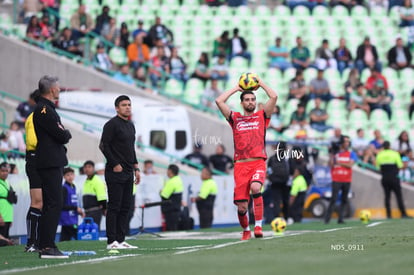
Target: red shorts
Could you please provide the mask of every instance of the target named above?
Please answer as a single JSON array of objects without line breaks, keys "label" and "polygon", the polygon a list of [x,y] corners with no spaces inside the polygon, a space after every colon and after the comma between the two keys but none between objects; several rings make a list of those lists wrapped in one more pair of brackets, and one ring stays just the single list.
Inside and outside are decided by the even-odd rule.
[{"label": "red shorts", "polygon": [[248,162],[236,162],[234,166],[234,178],[235,182],[234,191],[234,202],[244,202],[250,200],[250,187],[252,182],[259,182],[263,185],[265,180],[266,174],[266,162],[262,159]]}]

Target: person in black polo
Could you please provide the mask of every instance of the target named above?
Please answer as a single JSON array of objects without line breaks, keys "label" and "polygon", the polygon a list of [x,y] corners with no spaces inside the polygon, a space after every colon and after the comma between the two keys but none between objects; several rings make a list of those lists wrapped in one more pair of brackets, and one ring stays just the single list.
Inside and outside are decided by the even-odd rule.
[{"label": "person in black polo", "polygon": [[54,241],[62,207],[63,200],[61,195],[62,189],[63,167],[67,165],[66,149],[64,145],[68,143],[71,138],[69,130],[65,129],[61,122],[60,118],[55,109],[55,103],[59,98],[60,89],[57,78],[52,76],[43,76],[39,81],[39,87],[40,98],[33,114],[33,123],[38,142],[36,148],[34,161],[41,183],[43,202],[42,215],[39,222],[40,232],[39,247],[41,250],[39,254],[39,258],[67,258],[68,256],[62,254],[56,246]]},{"label": "person in black polo", "polygon": [[99,146],[107,161],[105,169],[105,180],[107,184],[108,199],[106,219],[107,249],[130,249],[138,247],[128,244],[125,240],[128,228],[128,216],[133,195],[134,173],[135,175],[135,184],[138,184],[140,180],[140,172],[135,150],[135,129],[134,124],[130,121],[131,113],[131,102],[129,97],[125,95],[121,95],[115,99],[115,107],[117,115],[109,120],[104,126],[101,139]]}]

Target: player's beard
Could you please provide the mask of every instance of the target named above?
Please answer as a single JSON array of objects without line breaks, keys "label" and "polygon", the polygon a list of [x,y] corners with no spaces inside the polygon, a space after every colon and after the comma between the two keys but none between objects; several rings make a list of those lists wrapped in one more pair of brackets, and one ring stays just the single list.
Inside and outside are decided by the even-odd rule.
[{"label": "player's beard", "polygon": [[250,112],[249,113],[254,111],[256,107],[257,106],[251,105],[247,105],[249,106],[244,107],[244,109],[246,112]]}]

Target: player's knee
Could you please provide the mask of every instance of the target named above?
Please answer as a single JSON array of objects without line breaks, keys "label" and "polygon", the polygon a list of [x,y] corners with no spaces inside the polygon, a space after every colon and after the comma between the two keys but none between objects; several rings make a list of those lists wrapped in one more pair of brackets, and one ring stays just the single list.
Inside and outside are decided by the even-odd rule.
[{"label": "player's knee", "polygon": [[236,207],[238,208],[237,212],[238,210],[239,215],[243,215],[247,212],[248,208],[248,206],[243,204],[240,204]]}]

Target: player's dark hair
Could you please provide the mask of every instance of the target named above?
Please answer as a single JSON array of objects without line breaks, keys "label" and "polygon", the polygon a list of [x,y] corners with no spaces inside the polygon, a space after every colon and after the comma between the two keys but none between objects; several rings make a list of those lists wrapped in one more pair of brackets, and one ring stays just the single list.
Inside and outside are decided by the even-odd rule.
[{"label": "player's dark hair", "polygon": [[388,141],[384,141],[383,145],[381,146],[385,149],[390,149],[390,142]]},{"label": "player's dark hair", "polygon": [[242,102],[244,98],[245,95],[250,94],[251,94],[255,96],[256,95],[252,92],[254,91],[243,91],[240,96],[240,101]]},{"label": "player's dark hair", "polygon": [[66,175],[68,173],[74,173],[75,172],[74,169],[73,169],[70,167],[65,167],[63,170],[63,175]]},{"label": "player's dark hair", "polygon": [[85,161],[85,163],[83,165],[83,166],[90,165],[94,167],[95,167],[95,163],[91,160],[89,160]]},{"label": "player's dark hair", "polygon": [[177,175],[179,174],[179,167],[177,165],[173,164],[172,164],[168,166],[168,170],[170,170],[172,174],[176,176]]},{"label": "player's dark hair", "polygon": [[126,100],[130,101],[130,98],[129,97],[125,95],[120,95],[122,96],[118,96],[115,100],[115,107],[119,107],[119,103],[122,101]]},{"label": "player's dark hair", "polygon": [[204,167],[203,169],[207,171],[210,177],[211,177],[213,173],[212,174],[212,170],[208,167]]}]

